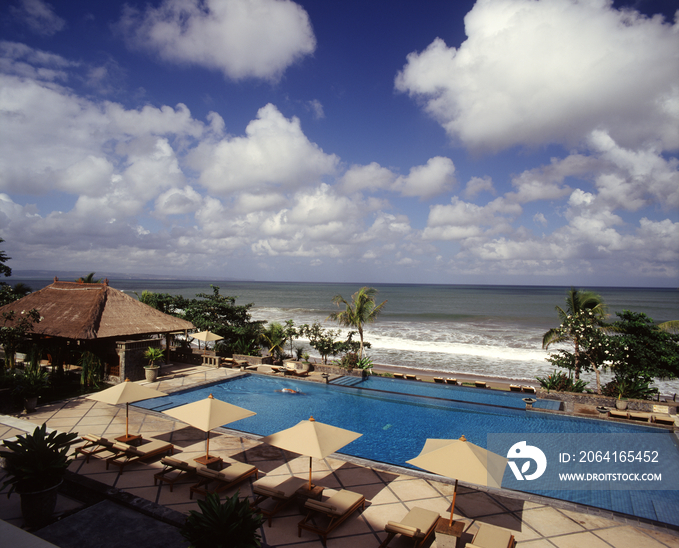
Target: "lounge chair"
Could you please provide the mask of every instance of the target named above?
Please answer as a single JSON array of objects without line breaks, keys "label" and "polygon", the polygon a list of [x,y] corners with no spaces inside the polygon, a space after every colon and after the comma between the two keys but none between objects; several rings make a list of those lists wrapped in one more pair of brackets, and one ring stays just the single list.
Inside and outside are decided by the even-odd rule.
[{"label": "lounge chair", "polygon": [[405,374],[405,379],[410,380],[418,380],[415,374]]},{"label": "lounge chair", "polygon": [[[309,480],[292,476],[282,481],[272,484],[270,478],[264,478],[258,481],[253,484],[253,493],[258,496],[251,505],[253,509],[267,517],[269,528],[272,524],[272,517],[293,501],[298,490],[305,487]],[[261,507],[261,504],[268,499],[275,501],[275,506],[267,508]]]},{"label": "lounge chair", "polygon": [[457,379],[455,378],[446,378],[446,383],[448,384],[457,385]]},{"label": "lounge chair", "polygon": [[471,543],[466,543],[466,548],[512,548],[514,545],[514,536],[508,530],[495,526],[484,523],[480,523],[479,528]]},{"label": "lounge chair", "polygon": [[656,414],[652,416],[652,422],[656,423],[661,424],[672,426],[675,424],[675,420],[676,416],[667,414]]},{"label": "lounge chair", "polygon": [[[316,533],[321,536],[323,545],[326,545],[328,535],[349,517],[360,507],[365,509],[365,497],[358,493],[342,489],[323,502],[311,499],[306,501],[305,507],[308,511],[307,515],[298,525],[298,537],[301,537],[302,529]],[[316,526],[308,521],[316,513],[320,513],[331,519],[325,527]]]},{"label": "lounge chair", "polygon": [[523,386],[522,388],[523,392],[528,393],[535,394],[536,392],[536,388],[532,386]]},{"label": "lounge chair", "polygon": [[640,421],[649,422],[651,421],[652,414],[651,413],[635,411],[629,411],[628,416],[629,420],[636,420]]},{"label": "lounge chair", "polygon": [[86,441],[85,445],[76,448],[75,451],[76,457],[79,453],[85,455],[85,460],[87,464],[90,456],[106,451],[117,453],[113,448],[114,442],[102,437],[92,434],[86,434],[81,437]]},{"label": "lounge chair", "polygon": [[415,507],[399,522],[389,521],[384,529],[388,534],[387,538],[383,541],[379,548],[385,548],[397,533],[415,540],[414,548],[420,548],[434,532],[440,515],[433,511]]},{"label": "lounge chair", "polygon": [[522,391],[522,387],[520,385],[516,385],[510,384],[510,391],[513,392],[520,392]]},{"label": "lounge chair", "polygon": [[202,467],[202,465],[195,466],[181,460],[170,457],[162,457],[161,462],[164,466],[163,471],[154,474],[154,485],[157,485],[157,482],[169,484],[171,493],[173,490],[173,485],[181,479],[191,477],[197,473],[197,468]]},{"label": "lounge chair", "polygon": [[228,463],[228,466],[220,471],[213,470],[208,468],[197,468],[197,475],[201,477],[200,481],[196,484],[190,487],[190,498],[192,499],[194,493],[205,496],[209,494],[222,492],[238,484],[254,474],[257,480],[258,470],[255,466],[235,461]]},{"label": "lounge chair", "polygon": [[404,374],[400,373],[393,373],[393,377],[397,379],[403,379],[405,378]]},{"label": "lounge chair", "polygon": [[119,474],[122,474],[124,467],[130,464],[146,461],[161,454],[166,453],[172,454],[174,449],[173,444],[151,438],[147,443],[136,447],[119,442],[113,443],[113,449],[119,453],[106,459],[106,469],[108,470],[110,463],[119,467]]},{"label": "lounge chair", "polygon": [[433,379],[435,383],[443,383],[445,382],[443,378],[441,377],[434,377]]},{"label": "lounge chair", "polygon": [[489,388],[486,383],[485,381],[480,381],[476,380],[478,381],[474,381],[475,386],[478,388]]}]

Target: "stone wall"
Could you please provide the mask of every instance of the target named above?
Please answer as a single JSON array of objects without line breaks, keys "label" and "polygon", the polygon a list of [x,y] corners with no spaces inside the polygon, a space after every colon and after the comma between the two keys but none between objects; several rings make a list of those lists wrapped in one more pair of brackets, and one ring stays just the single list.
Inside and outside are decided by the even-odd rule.
[{"label": "stone wall", "polygon": [[263,364],[272,365],[273,363],[273,356],[251,356],[247,355],[233,354],[232,357],[235,360],[243,361],[247,361],[249,365],[265,365]]},{"label": "stone wall", "polygon": [[331,365],[317,364],[313,364],[313,370],[317,372],[326,373],[333,375],[357,376],[359,377],[368,375],[366,371],[359,369],[355,369],[351,371],[337,366]]},{"label": "stone wall", "polygon": [[118,379],[110,378],[110,380],[121,382],[126,379],[133,381],[143,380],[145,376],[144,366],[148,364],[148,360],[144,359],[144,354],[149,347],[161,348],[161,340],[156,338],[155,339],[120,341],[116,342],[116,349],[120,360],[119,375]]},{"label": "stone wall", "polygon": [[[578,404],[609,407],[615,407],[616,398],[593,394],[562,392],[549,392],[540,388],[537,392],[537,398],[560,401],[564,402],[566,410],[572,412],[574,404]],[[668,406],[670,414],[677,414],[677,409],[679,402],[661,402],[646,400],[630,400],[628,402],[628,409],[635,411],[649,412],[653,412],[653,405]]]}]

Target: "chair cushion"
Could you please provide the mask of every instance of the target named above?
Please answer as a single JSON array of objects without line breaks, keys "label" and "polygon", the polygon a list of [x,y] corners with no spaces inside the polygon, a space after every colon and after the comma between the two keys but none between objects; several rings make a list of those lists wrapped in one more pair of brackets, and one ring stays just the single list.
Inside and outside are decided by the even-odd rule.
[{"label": "chair cushion", "polygon": [[305,507],[309,509],[327,513],[337,513],[337,508],[333,505],[327,501],[323,502],[311,499],[310,499],[305,502]]},{"label": "chair cushion", "polygon": [[333,513],[343,514],[349,510],[364,498],[361,494],[343,489],[330,497],[327,502],[328,503],[337,509]]},{"label": "chair cushion", "polygon": [[478,531],[473,539],[473,545],[482,548],[508,548],[512,536],[511,532],[505,529],[484,523],[481,523]]},{"label": "chair cushion", "polygon": [[292,497],[296,492],[307,483],[307,480],[293,476],[288,478],[285,480],[276,484],[270,484],[271,480],[263,477],[264,481],[260,480],[252,485],[254,492],[263,495],[287,499]]},{"label": "chair cushion", "polygon": [[412,538],[420,535],[420,529],[412,527],[396,522],[389,521],[386,526],[385,529],[386,532],[391,533],[401,534]]},{"label": "chair cushion", "polygon": [[417,529],[421,532],[418,536],[423,537],[436,523],[440,516],[440,514],[436,512],[417,507],[415,507],[399,522],[403,525]]},{"label": "chair cushion", "polygon": [[107,440],[106,439],[96,435],[92,434],[86,434],[82,436],[81,435],[82,439],[92,442],[96,443],[100,443],[102,441],[106,442]]},{"label": "chair cushion", "polygon": [[132,446],[129,445],[121,442],[114,442],[112,446],[115,449],[119,451],[123,451],[125,452],[129,450]]},{"label": "chair cushion", "polygon": [[219,472],[223,479],[227,481],[232,481],[240,477],[245,474],[249,473],[256,469],[256,466],[238,462],[234,462],[236,463],[231,464],[220,472]]}]

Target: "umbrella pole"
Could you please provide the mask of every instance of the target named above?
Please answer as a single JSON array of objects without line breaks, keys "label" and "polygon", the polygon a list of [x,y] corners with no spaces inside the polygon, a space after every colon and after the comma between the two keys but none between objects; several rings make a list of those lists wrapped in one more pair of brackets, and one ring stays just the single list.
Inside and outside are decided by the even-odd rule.
[{"label": "umbrella pole", "polygon": [[458,481],[456,478],[455,482],[453,498],[451,508],[449,525],[452,526],[453,520],[453,516],[455,505],[457,490],[458,485]]},{"label": "umbrella pole", "polygon": [[309,491],[313,490],[312,489],[312,457],[310,456],[309,478]]},{"label": "umbrella pole", "polygon": [[210,432],[208,430],[206,438],[206,464],[209,458],[209,436]]},{"label": "umbrella pole", "polygon": [[129,402],[126,402],[126,438],[129,438]]}]

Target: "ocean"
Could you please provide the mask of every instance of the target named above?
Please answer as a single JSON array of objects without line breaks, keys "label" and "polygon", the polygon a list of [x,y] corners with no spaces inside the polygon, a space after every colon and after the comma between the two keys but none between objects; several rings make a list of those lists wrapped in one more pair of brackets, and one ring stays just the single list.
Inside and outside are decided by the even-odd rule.
[{"label": "ocean", "polygon": [[[540,345],[546,330],[559,325],[555,305],[565,306],[566,287],[524,286],[370,284],[378,290],[377,302],[388,301],[376,322],[365,327],[363,337],[373,345],[368,354],[376,364],[406,367],[448,376],[458,373],[476,374],[535,381],[535,377],[551,374],[554,369],[545,359],[548,354]],[[360,284],[170,280],[111,280],[109,285],[133,295],[146,290],[191,298],[200,293],[211,293],[210,284],[220,286],[220,294],[237,297],[237,304],[252,303],[252,319],[283,322],[291,318],[296,325],[320,321],[325,327],[337,329],[337,325],[324,319],[337,308],[331,300],[338,293],[348,300]],[[679,319],[679,290],[666,288],[626,288],[586,287],[599,293],[607,304],[613,320],[616,312],[627,310],[645,313],[658,322]],[[679,393],[679,380],[656,382],[662,394]],[[50,284],[51,280],[35,280],[12,277],[11,282],[24,282],[35,290]],[[594,374],[585,376],[591,388],[595,388]],[[602,383],[610,379],[611,374],[603,374]],[[303,341],[296,341],[296,346],[304,346]]]}]

